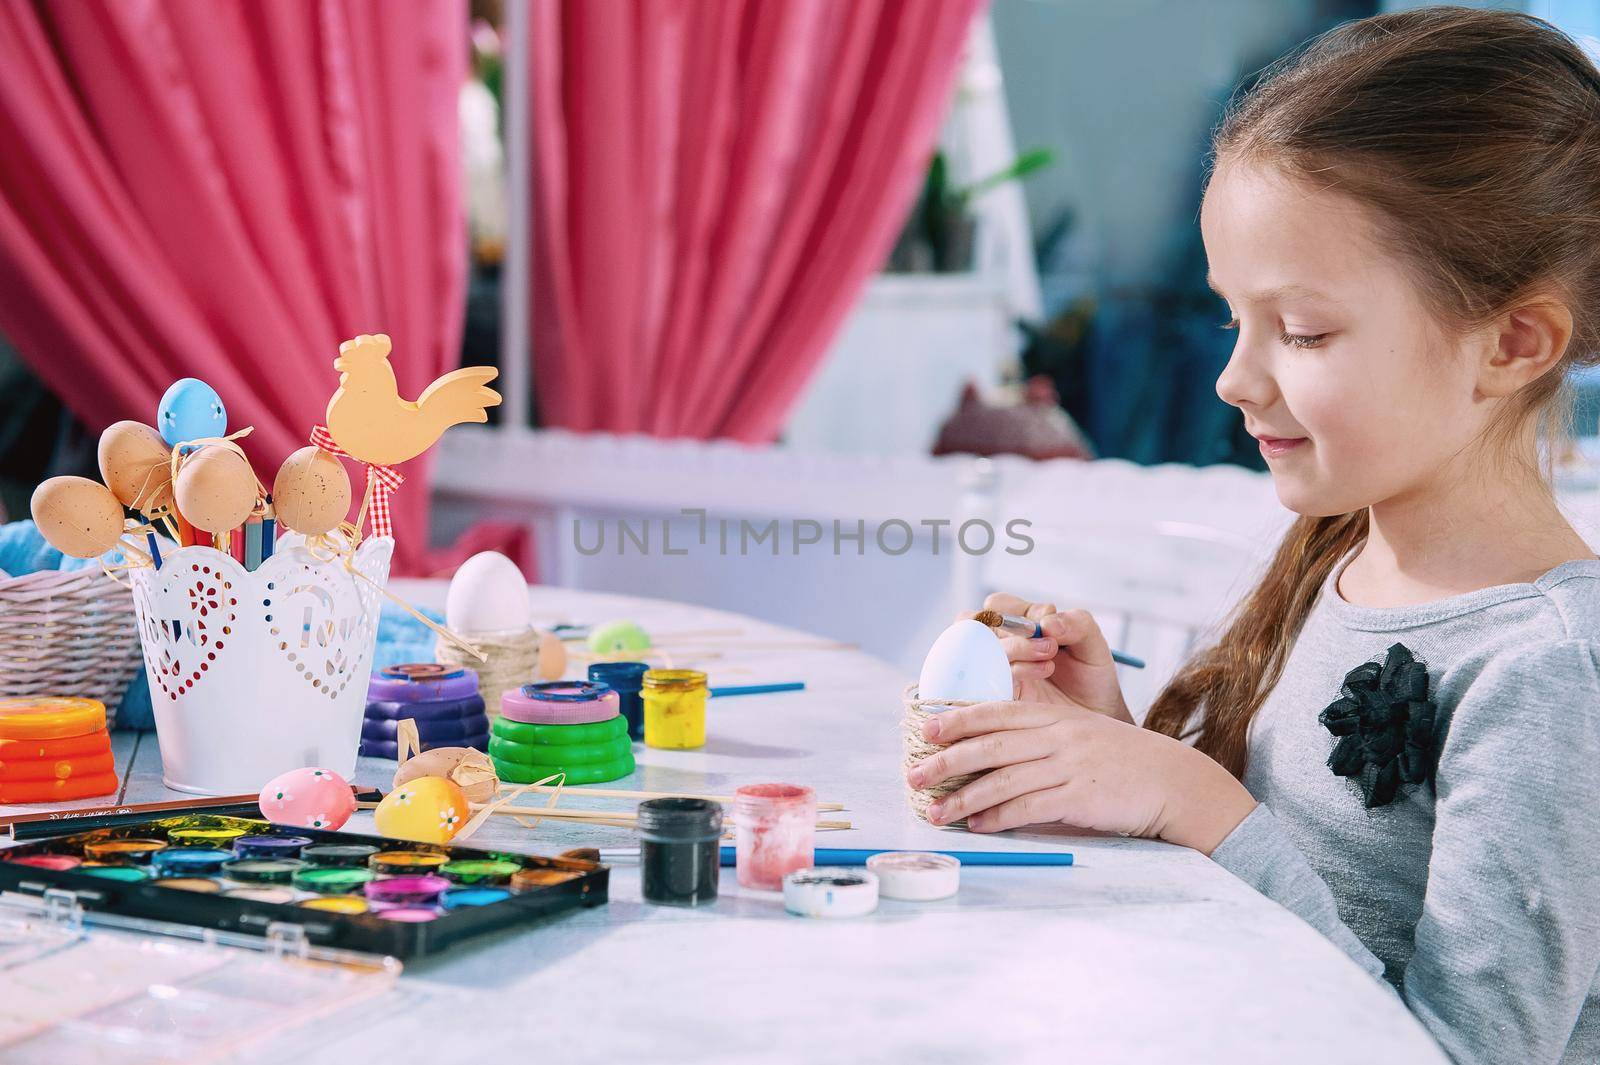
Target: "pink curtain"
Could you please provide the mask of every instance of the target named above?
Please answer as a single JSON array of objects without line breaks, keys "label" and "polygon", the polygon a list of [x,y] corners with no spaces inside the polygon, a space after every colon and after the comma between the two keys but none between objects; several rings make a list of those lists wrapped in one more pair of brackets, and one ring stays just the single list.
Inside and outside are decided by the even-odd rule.
[{"label": "pink curtain", "polygon": [[703,438],[771,441],[866,281],[886,257],[928,161],[969,24],[982,0],[645,0],[635,3],[535,0],[532,49],[536,178],[535,243],[536,396],[544,425]]},{"label": "pink curtain", "polygon": [[[0,330],[92,431],[125,417],[153,423],[159,396],[176,377],[197,376],[215,386],[229,409],[231,427],[256,426],[244,446],[268,484],[285,455],[303,445],[338,382],[331,363],[341,340],[363,332],[388,332],[395,342],[392,363],[408,397],[458,361],[465,276],[465,237],[458,185],[457,97],[467,61],[465,0],[5,0],[0,15]],[[402,469],[410,481],[394,498],[401,570],[418,570],[426,548],[426,468],[420,459]]]}]

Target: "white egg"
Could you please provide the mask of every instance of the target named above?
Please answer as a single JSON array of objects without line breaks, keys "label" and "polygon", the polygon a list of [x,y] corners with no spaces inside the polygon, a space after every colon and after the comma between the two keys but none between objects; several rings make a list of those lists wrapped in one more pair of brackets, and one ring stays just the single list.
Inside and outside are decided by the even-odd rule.
[{"label": "white egg", "polygon": [[450,582],[446,603],[446,623],[452,630],[462,633],[502,632],[527,628],[531,625],[529,595],[526,579],[516,565],[506,555],[491,551],[478,553],[463,562]]},{"label": "white egg", "polygon": [[939,636],[925,658],[918,683],[918,695],[923,700],[982,701],[1009,700],[1013,693],[1013,683],[1008,659],[994,631],[977,621],[968,619],[955,622]]}]

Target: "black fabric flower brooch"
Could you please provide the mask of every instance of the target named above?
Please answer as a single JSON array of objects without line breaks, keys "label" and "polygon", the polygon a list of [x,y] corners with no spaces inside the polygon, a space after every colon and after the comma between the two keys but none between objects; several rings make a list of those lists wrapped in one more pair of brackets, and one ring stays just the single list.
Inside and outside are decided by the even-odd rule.
[{"label": "black fabric flower brooch", "polygon": [[1367,662],[1350,671],[1344,678],[1341,696],[1321,712],[1318,720],[1339,740],[1326,763],[1335,775],[1353,779],[1359,787],[1368,808],[1389,804],[1403,785],[1418,785],[1429,779],[1433,771],[1436,734],[1436,706],[1429,693],[1429,680],[1426,668],[1403,644],[1397,643],[1389,648],[1382,663]]}]

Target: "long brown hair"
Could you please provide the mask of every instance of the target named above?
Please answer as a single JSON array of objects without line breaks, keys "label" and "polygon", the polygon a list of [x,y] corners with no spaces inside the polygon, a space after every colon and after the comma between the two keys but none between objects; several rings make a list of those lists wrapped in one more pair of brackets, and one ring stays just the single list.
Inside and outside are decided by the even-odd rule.
[{"label": "long brown hair", "polygon": [[[1389,251],[1409,266],[1429,309],[1440,324],[1460,331],[1481,326],[1530,298],[1557,299],[1573,313],[1573,336],[1558,365],[1518,391],[1496,427],[1510,432],[1534,424],[1547,432],[1561,423],[1567,370],[1600,358],[1600,73],[1573,40],[1540,19],[1518,13],[1433,6],[1345,23],[1267,70],[1253,88],[1235,100],[1213,137],[1213,160],[1262,165],[1349,196],[1375,213]],[[1238,776],[1244,774],[1248,724],[1278,680],[1294,640],[1333,567],[1367,539],[1366,510],[1336,517],[1300,517],[1292,526],[1260,582],[1237,608],[1219,640],[1188,663],[1154,702],[1145,727],[1173,736],[1195,734],[1197,746]]]}]

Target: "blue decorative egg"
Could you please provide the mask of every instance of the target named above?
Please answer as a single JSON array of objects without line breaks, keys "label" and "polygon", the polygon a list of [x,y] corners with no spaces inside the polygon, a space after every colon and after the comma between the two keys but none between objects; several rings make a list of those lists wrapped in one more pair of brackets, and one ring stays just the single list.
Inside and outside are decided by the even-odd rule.
[{"label": "blue decorative egg", "polygon": [[227,415],[221,399],[213,388],[204,382],[194,378],[183,378],[170,385],[158,406],[157,427],[168,446],[176,446],[179,442],[226,435]]}]

